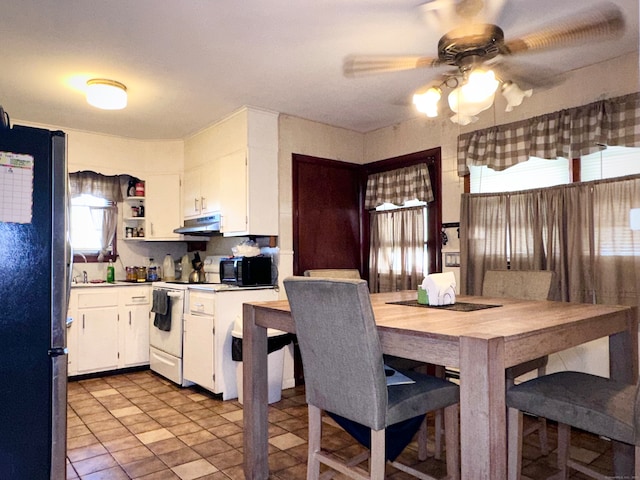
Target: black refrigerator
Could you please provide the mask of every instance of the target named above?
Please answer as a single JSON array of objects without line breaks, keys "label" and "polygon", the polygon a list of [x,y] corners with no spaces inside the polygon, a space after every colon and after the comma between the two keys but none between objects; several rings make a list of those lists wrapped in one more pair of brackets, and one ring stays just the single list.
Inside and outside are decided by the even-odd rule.
[{"label": "black refrigerator", "polygon": [[4,127],[0,128],[0,296],[0,350],[2,358],[0,362],[0,479],[27,480],[66,478],[66,421],[67,377],[66,323],[70,267],[72,259],[68,237],[68,185],[66,161],[66,138],[63,132],[20,126]]}]

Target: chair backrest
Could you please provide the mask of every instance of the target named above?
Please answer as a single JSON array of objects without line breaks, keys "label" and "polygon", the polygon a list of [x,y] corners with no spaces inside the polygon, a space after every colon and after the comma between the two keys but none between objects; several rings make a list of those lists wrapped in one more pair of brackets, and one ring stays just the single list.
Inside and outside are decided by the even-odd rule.
[{"label": "chair backrest", "polygon": [[555,277],[555,272],[551,271],[515,270],[486,270],[483,282],[482,295],[506,298],[511,298],[527,300],[543,300],[552,299],[554,295]]},{"label": "chair backrest", "polygon": [[303,276],[310,277],[338,278],[357,279],[361,279],[360,275],[359,270],[355,269],[314,269],[310,270],[306,270]]},{"label": "chair backrest", "polygon": [[388,401],[382,351],[373,314],[367,282],[362,280],[296,277],[289,277],[283,281],[295,325],[304,371],[307,402],[319,408],[342,416],[377,430],[384,428]]}]

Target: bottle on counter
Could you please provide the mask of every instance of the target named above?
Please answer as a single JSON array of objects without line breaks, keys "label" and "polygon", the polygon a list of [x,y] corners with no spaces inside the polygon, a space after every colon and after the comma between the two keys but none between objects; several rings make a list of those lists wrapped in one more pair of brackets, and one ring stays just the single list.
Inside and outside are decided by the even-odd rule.
[{"label": "bottle on counter", "polygon": [[107,283],[115,283],[115,268],[112,260],[109,260],[109,262],[107,268],[107,277],[106,279]]},{"label": "bottle on counter", "polygon": [[164,275],[163,280],[166,281],[175,281],[175,264],[171,254],[166,254],[163,263],[162,270]]},{"label": "bottle on counter", "polygon": [[153,258],[150,258],[149,265],[147,269],[147,280],[151,282],[158,281],[159,279],[158,271],[158,267],[155,263]]}]

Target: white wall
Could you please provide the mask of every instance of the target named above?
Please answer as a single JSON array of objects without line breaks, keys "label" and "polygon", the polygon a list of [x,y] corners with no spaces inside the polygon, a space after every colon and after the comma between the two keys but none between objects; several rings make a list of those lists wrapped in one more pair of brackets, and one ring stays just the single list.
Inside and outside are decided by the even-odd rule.
[{"label": "white wall", "polygon": [[454,222],[459,221],[460,194],[463,193],[463,183],[457,174],[457,138],[459,134],[492,126],[509,123],[543,114],[590,103],[605,98],[611,98],[639,91],[638,54],[631,54],[569,73],[564,81],[555,87],[539,90],[534,89],[533,96],[524,100],[523,104],[508,113],[504,111],[506,103],[502,95],[497,94],[494,107],[480,114],[478,122],[464,127],[455,124],[448,119],[452,114],[445,103],[441,109],[441,115],[435,119],[429,119],[423,116],[388,127],[367,133],[364,140],[364,163],[370,162],[442,146],[443,192],[443,222]]},{"label": "white wall", "polygon": [[[280,249],[279,276],[280,280],[293,274],[293,237],[292,230],[293,224],[292,201],[292,154],[297,154],[361,164],[363,160],[364,135],[356,132],[287,115],[281,114],[279,118],[279,214],[280,218],[279,227],[279,245]],[[281,289],[281,298],[285,298],[284,289]]]},{"label": "white wall", "polygon": [[425,150],[441,147],[442,167],[442,178],[443,222],[458,222],[460,214],[460,196],[464,189],[463,180],[457,175],[457,137],[462,133],[495,125],[504,124],[563,109],[586,104],[605,98],[611,98],[638,91],[639,87],[638,53],[628,55],[569,73],[564,81],[555,87],[534,91],[533,96],[524,100],[523,104],[508,113],[504,111],[506,103],[501,95],[496,95],[496,102],[493,108],[481,113],[477,123],[462,128],[449,120],[448,106],[444,106],[445,113],[433,120],[420,115],[404,122],[364,134],[349,131],[311,121],[285,115],[280,115],[280,146],[279,159],[280,231],[279,244],[281,249],[280,278],[291,275],[293,270],[291,156],[296,153],[363,164]]},{"label": "white wall", "polygon": [[[67,150],[68,172],[91,170],[107,175],[130,174],[143,179],[147,173],[182,173],[184,161],[184,146],[182,140],[137,140],[87,132],[50,125],[36,124],[26,121],[14,119],[12,123],[64,131],[67,136]],[[124,205],[118,204],[119,215],[117,236],[119,258],[116,264],[116,279],[125,279],[125,265],[146,265],[150,257],[160,264],[168,252],[177,260],[186,252],[186,242],[159,242],[125,241],[122,220]],[[106,263],[74,264],[73,275],[80,276],[83,270],[87,271],[89,279],[106,279]]]},{"label": "white wall", "polygon": [[[568,75],[565,81],[555,87],[537,91],[511,113],[504,113],[504,99],[497,94],[495,107],[482,113],[478,122],[464,128],[450,122],[447,114],[435,119],[418,116],[408,121],[364,134],[283,114],[279,117],[279,219],[280,279],[291,274],[293,262],[292,225],[292,188],[291,157],[295,153],[362,164],[438,147],[442,150],[443,222],[455,222],[459,220],[460,195],[463,191],[463,182],[457,175],[456,141],[458,134],[496,124],[507,123],[534,116],[638,91],[638,54],[630,54],[601,64],[578,70]],[[115,137],[74,130],[64,129],[68,135],[68,149],[69,171],[91,169],[107,174],[129,173],[143,178],[146,172],[164,173],[182,172],[184,167],[185,148],[189,148],[189,140],[145,141]],[[184,242],[149,242],[127,243],[123,241],[118,244],[123,263],[119,267],[139,263],[151,256],[160,261],[168,251],[177,258],[187,251]],[[231,243],[235,244],[243,239],[228,241],[212,238],[207,247],[207,253],[228,253]],[[38,125],[16,119],[16,123],[55,129],[59,127],[48,125]],[[238,135],[242,127],[227,133],[232,136]],[[104,272],[100,270],[95,273],[101,278]],[[241,114],[237,120],[242,124]]]}]

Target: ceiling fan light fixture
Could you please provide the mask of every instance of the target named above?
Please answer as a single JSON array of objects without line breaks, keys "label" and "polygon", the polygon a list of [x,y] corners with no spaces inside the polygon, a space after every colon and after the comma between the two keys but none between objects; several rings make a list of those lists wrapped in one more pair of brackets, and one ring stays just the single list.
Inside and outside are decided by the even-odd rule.
[{"label": "ceiling fan light fixture", "polygon": [[92,79],[87,81],[86,98],[89,104],[98,108],[108,110],[118,110],[127,107],[127,89],[125,85],[117,81],[106,79]]},{"label": "ceiling fan light fixture", "polygon": [[506,112],[511,112],[513,108],[521,104],[525,97],[532,97],[532,89],[525,90],[521,90],[519,86],[515,83],[511,81],[507,81],[503,83],[501,90],[504,97],[507,101],[507,105],[505,109]]},{"label": "ceiling fan light fixture", "polygon": [[426,114],[427,117],[433,118],[438,116],[438,103],[441,97],[441,90],[435,87],[431,87],[425,92],[421,94],[414,94],[413,98],[413,102],[419,112]]},{"label": "ceiling fan light fixture", "polygon": [[490,97],[492,98],[500,82],[495,77],[495,73],[491,70],[486,71],[479,69],[474,69],[469,75],[467,82],[461,86],[461,93],[464,102],[478,103],[486,101]]},{"label": "ceiling fan light fixture", "polygon": [[464,86],[456,88],[449,93],[448,100],[449,106],[452,111],[462,116],[471,117],[478,115],[481,112],[491,107],[496,94],[492,93],[487,96],[471,96],[465,95]]}]

